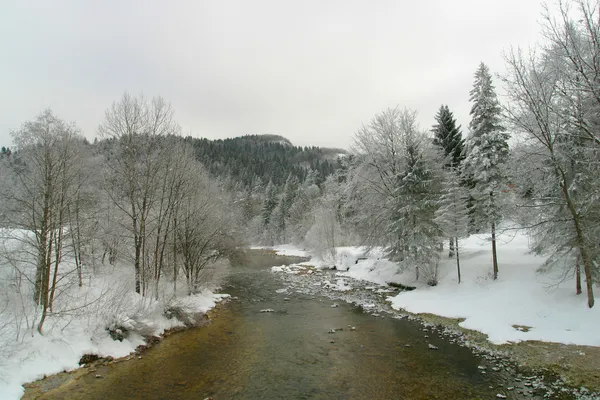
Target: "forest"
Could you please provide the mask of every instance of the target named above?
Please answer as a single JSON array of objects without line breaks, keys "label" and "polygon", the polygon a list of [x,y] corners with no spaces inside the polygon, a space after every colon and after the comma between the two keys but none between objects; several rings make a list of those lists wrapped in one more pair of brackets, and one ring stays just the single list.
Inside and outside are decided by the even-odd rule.
[{"label": "forest", "polygon": [[[28,335],[63,329],[72,319],[101,304],[108,308],[101,329],[114,330],[136,319],[133,315],[124,315],[115,304],[126,292],[166,309],[179,298],[200,293],[210,281],[210,272],[223,263],[239,260],[247,246],[293,243],[324,259],[334,258],[336,247],[360,245],[379,249],[402,270],[414,271],[414,279],[434,287],[438,282],[438,265],[442,258],[453,258],[459,284],[461,242],[474,233],[488,233],[493,256],[489,268],[492,281],[502,275],[502,260],[495,251],[498,232],[523,229],[530,236],[531,250],[547,259],[539,272],[558,270],[577,281],[573,291],[586,297],[588,307],[594,307],[594,290],[600,277],[600,187],[596,178],[600,173],[600,26],[596,9],[581,0],[576,10],[544,10],[542,25],[545,40],[531,50],[509,49],[505,55],[507,73],[497,76],[482,62],[474,72],[473,86],[464,90],[471,103],[469,126],[458,126],[450,105],[440,104],[433,127],[419,127],[417,110],[396,106],[380,111],[356,130],[351,151],[294,146],[281,136],[251,135],[215,141],[183,136],[170,104],[160,96],[149,98],[126,93],[107,108],[92,144],[76,125],[46,110],[11,133],[15,145],[0,151],[0,322],[0,332],[8,332],[11,339],[0,344],[5,351]],[[118,273],[122,291],[97,285],[106,275]]]}]

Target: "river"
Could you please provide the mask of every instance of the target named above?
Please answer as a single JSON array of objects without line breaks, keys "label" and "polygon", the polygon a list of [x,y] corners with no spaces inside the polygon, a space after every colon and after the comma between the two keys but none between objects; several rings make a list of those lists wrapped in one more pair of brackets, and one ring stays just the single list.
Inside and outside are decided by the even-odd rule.
[{"label": "river", "polygon": [[[270,270],[270,265],[283,263],[280,258],[262,259],[258,262],[233,269],[224,286],[224,291],[232,295],[233,299],[221,307],[210,325],[172,335],[133,360],[101,366],[97,370],[45,395],[49,399],[206,399],[398,399],[494,399],[499,394],[511,399],[532,397],[508,388],[515,384],[516,375],[504,371],[496,372],[482,367],[487,361],[466,348],[431,330],[426,330],[417,321],[395,318],[391,315],[374,316],[357,306],[293,288],[283,291],[290,283]],[[260,312],[270,308],[275,312]]]}]

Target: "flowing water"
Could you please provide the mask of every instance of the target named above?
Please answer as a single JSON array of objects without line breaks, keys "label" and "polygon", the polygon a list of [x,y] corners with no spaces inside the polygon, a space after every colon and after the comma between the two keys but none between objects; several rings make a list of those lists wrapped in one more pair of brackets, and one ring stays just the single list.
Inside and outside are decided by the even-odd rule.
[{"label": "flowing water", "polygon": [[[143,358],[99,367],[97,372],[86,375],[44,396],[53,399],[201,399],[361,399],[494,399],[500,393],[510,399],[533,398],[507,389],[516,378],[505,372],[484,371],[478,367],[486,362],[469,349],[452,342],[432,331],[425,333],[418,322],[390,317],[380,318],[364,312],[362,308],[340,302],[338,307],[332,307],[332,300],[300,290],[282,291],[286,283],[268,268],[270,262],[281,264],[281,259],[233,269],[223,290],[236,298],[222,307],[210,325],[172,335],[143,354]],[[275,312],[259,312],[272,308]]]}]

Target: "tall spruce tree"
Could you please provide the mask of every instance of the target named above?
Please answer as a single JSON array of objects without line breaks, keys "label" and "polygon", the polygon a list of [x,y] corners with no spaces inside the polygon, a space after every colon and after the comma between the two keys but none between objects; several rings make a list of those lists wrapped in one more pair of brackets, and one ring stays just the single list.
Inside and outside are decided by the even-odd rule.
[{"label": "tall spruce tree", "polygon": [[458,283],[461,283],[460,257],[459,254],[459,239],[468,236],[468,192],[466,188],[461,185],[457,169],[452,168],[445,171],[445,179],[442,186],[441,195],[439,202],[439,207],[435,212],[435,221],[442,230],[444,235],[449,238],[451,249],[450,257],[455,255],[457,270]]},{"label": "tall spruce tree", "polygon": [[[432,131],[434,135],[433,144],[439,147],[443,153],[445,162],[444,165],[446,169],[451,169],[456,170],[460,165],[464,157],[464,141],[459,125],[458,128],[453,114],[449,109],[447,105],[441,105],[435,117],[437,123],[433,126]],[[449,249],[449,257],[453,257],[455,252],[455,243],[456,241],[454,236],[448,237]]]},{"label": "tall spruce tree", "polygon": [[272,214],[278,203],[277,196],[277,189],[271,180],[269,182],[265,191],[265,197],[262,208],[261,213],[263,224],[266,228],[268,226],[271,220]]},{"label": "tall spruce tree", "polygon": [[506,181],[505,166],[509,153],[508,143],[509,135],[501,124],[501,109],[497,98],[488,67],[482,62],[476,72],[474,85],[470,92],[471,110],[470,134],[465,143],[465,159],[462,164],[463,178],[470,182],[472,187],[471,196],[473,200],[471,212],[476,227],[490,229],[492,245],[493,278],[497,280],[498,268],[496,245],[496,228],[500,218],[500,204],[499,197],[503,192]]},{"label": "tall spruce tree", "polygon": [[453,114],[449,109],[447,105],[443,105],[442,104],[435,117],[436,123],[432,129],[434,135],[433,144],[440,147],[444,151],[444,155],[447,159],[448,165],[450,167],[457,168],[460,164],[464,157],[463,151],[464,147],[464,140],[460,128],[462,127],[456,125],[456,120]]}]

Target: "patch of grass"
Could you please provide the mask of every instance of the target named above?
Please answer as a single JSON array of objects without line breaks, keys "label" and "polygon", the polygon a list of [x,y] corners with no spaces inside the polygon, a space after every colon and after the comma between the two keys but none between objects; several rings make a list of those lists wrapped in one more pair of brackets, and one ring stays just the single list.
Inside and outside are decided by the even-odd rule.
[{"label": "patch of grass", "polygon": [[[528,341],[498,345],[494,345],[488,341],[488,336],[480,332],[463,328],[459,325],[465,318],[448,318],[426,313],[412,314],[425,322],[450,328],[459,331],[472,343],[492,351],[501,351],[509,354],[510,358],[518,364],[520,370],[525,373],[532,373],[542,370],[545,376],[561,376],[570,387],[579,387],[583,386],[593,391],[600,391],[600,347],[571,345],[556,343],[536,341]],[[513,328],[526,332],[533,328],[525,325],[513,325]]]},{"label": "patch of grass", "polygon": [[513,328],[518,331],[525,332],[529,332],[532,328],[532,327],[524,325],[520,325],[514,324],[516,325],[512,325]]},{"label": "patch of grass", "polygon": [[416,289],[416,287],[412,286],[410,286],[395,282],[386,282],[388,286],[400,289],[406,291],[411,291]]}]

